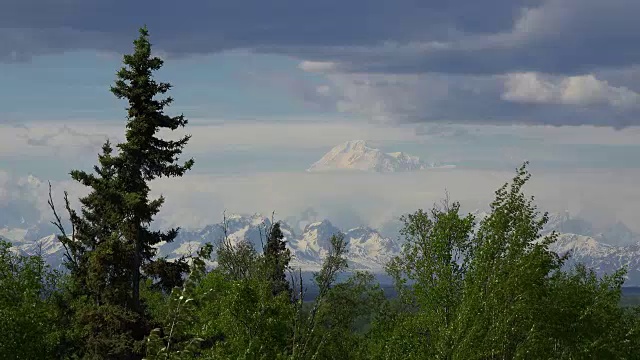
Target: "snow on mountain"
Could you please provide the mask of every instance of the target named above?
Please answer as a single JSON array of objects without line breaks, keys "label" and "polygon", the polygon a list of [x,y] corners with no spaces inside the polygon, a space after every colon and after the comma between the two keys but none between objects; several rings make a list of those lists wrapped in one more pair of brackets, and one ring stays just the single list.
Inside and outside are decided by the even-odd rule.
[{"label": "snow on mountain", "polygon": [[[615,224],[602,231],[596,230],[586,221],[563,214],[551,214],[548,226],[543,230],[543,234],[548,234],[552,231],[565,230],[559,233],[557,242],[551,245],[551,250],[561,255],[571,252],[569,265],[580,262],[593,269],[600,275],[612,272],[624,266],[628,268],[628,276],[627,285],[640,285],[640,242],[629,243],[630,239],[637,239],[638,235],[631,232],[622,224]],[[343,231],[347,244],[347,257],[350,270],[367,270],[376,273],[382,272],[386,263],[401,251],[401,244],[396,235],[392,238],[381,235],[379,231],[368,227],[357,227]],[[286,222],[280,222],[288,247],[292,254],[292,265],[305,271],[318,271],[330,248],[330,237],[342,231],[326,219],[309,223],[301,230],[295,230]],[[174,242],[158,244],[158,255],[173,259],[195,253],[203,244],[209,242],[216,244],[224,237],[225,227],[221,224],[214,224],[195,231],[182,230]],[[226,228],[227,238],[234,244],[244,240],[249,241],[257,251],[261,251],[265,240],[265,227],[271,226],[271,218],[256,214],[254,215],[232,215],[227,217]],[[45,236],[36,241],[25,238],[29,231],[2,229],[0,236],[10,239],[14,244],[14,250],[24,254],[33,254],[42,253],[47,261],[54,266],[59,266],[63,259],[64,249],[55,236],[51,235]],[[615,242],[604,241],[614,236],[625,237],[626,244],[620,245]],[[477,222],[489,214],[484,212],[475,211]],[[31,236],[38,234],[45,229],[33,228]],[[582,233],[567,232],[570,230]]]},{"label": "snow on mountain", "polygon": [[[610,274],[619,269],[626,266],[628,270],[626,285],[640,286],[640,236],[634,233],[622,223],[617,223],[602,229],[595,229],[591,223],[583,219],[571,216],[569,212],[549,214],[549,220],[542,231],[542,235],[548,235],[555,231],[558,235],[557,241],[550,246],[550,250],[562,255],[569,253],[570,257],[566,264],[568,268],[578,263],[582,263],[589,268],[593,269],[598,275]],[[487,212],[475,211],[477,222],[489,215]]]},{"label": "snow on mountain", "polygon": [[370,270],[381,269],[391,258],[399,253],[401,249],[401,245],[397,241],[384,237],[376,230],[366,227],[359,227],[345,231],[345,237],[348,241],[348,258],[357,268],[365,268]]},{"label": "snow on mountain", "polygon": [[556,242],[551,245],[551,249],[555,252],[561,255],[570,252],[573,259],[576,260],[587,260],[590,258],[601,258],[606,257],[617,250],[617,247],[599,242],[592,237],[575,234],[565,233],[563,234],[559,234]]},{"label": "snow on mountain", "polygon": [[[285,222],[280,222],[281,229],[285,236],[285,240],[292,254],[292,265],[305,271],[318,271],[330,249],[330,238],[342,231],[326,220],[307,224],[300,236]],[[388,260],[399,252],[399,245],[395,242],[380,235],[376,230],[365,227],[359,227],[342,232],[348,244],[347,253],[350,268],[354,270],[369,270],[380,273]],[[169,260],[193,254],[204,244],[208,242],[218,244],[225,236],[225,227],[221,223],[207,226],[199,230],[193,231],[181,231],[175,241],[168,243],[161,243],[157,245],[159,256],[166,256]],[[257,251],[261,252],[266,238],[266,228],[271,225],[271,221],[268,217],[257,215],[232,215],[226,218],[226,229],[227,239],[234,244],[244,241],[250,242]],[[13,238],[14,250],[24,254],[33,254],[42,253],[47,261],[57,267],[62,263],[64,251],[62,244],[58,241],[55,235],[48,235],[37,241],[17,241]]]},{"label": "snow on mountain", "polygon": [[55,234],[51,234],[35,241],[24,241],[22,242],[11,239],[12,244],[14,245],[12,249],[19,254],[26,255],[32,255],[41,254],[48,264],[55,268],[62,266],[64,259],[64,254],[65,252],[64,247]]},{"label": "snow on mountain", "polygon": [[577,263],[582,263],[589,268],[593,269],[598,275],[610,274],[623,267],[628,267],[626,286],[636,286],[640,285],[640,244],[621,246],[617,246],[603,243],[591,237],[582,235],[570,234],[559,234],[558,241],[550,246],[551,249],[561,255],[569,252],[571,255],[567,263],[567,267]]},{"label": "snow on mountain", "polygon": [[[160,256],[166,256],[169,258],[176,258],[182,255],[188,255],[190,249],[192,249],[191,254],[195,253],[202,244],[209,242],[215,245],[225,237],[225,226],[221,223],[204,226],[201,230],[191,231],[182,230],[174,241],[170,243],[162,243],[158,244],[158,251]],[[248,240],[256,250],[261,250],[265,239],[265,229],[271,225],[270,219],[259,214],[249,215],[242,215],[234,214],[225,218],[227,239],[234,245],[244,240]],[[285,235],[285,240],[289,240],[288,237],[292,236],[293,232],[287,225],[281,226],[282,230]]]},{"label": "snow on mountain", "polygon": [[399,172],[420,170],[435,167],[435,164],[428,164],[422,161],[417,157],[401,152],[385,153],[378,149],[369,147],[364,140],[352,140],[336,146],[323,156],[320,160],[313,164],[307,171],[312,172],[320,171],[343,170],[355,170],[375,172]]},{"label": "snow on mountain", "polygon": [[35,242],[27,242],[22,244],[19,248],[21,252],[28,254],[37,254],[39,253],[46,254],[50,257],[52,255],[60,255],[61,259],[64,252],[64,247],[55,234],[51,234],[42,238]]}]

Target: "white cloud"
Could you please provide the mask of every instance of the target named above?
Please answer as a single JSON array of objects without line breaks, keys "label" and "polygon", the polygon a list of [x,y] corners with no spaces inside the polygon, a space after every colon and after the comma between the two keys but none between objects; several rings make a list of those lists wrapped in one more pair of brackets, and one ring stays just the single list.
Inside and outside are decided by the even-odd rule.
[{"label": "white cloud", "polygon": [[[336,102],[337,109],[342,112],[366,118],[373,122],[397,124],[408,123],[426,123],[510,125],[516,124],[537,125],[575,126],[584,125],[609,126],[617,129],[640,125],[640,93],[628,84],[623,75],[609,72],[564,77],[531,72],[513,73],[502,75],[455,75],[443,73],[408,74],[358,73],[336,72],[325,74],[332,100]],[[632,75],[639,70],[631,67],[625,74]]]},{"label": "white cloud", "polygon": [[[473,208],[486,205],[498,185],[512,177],[513,173],[481,170],[431,171],[387,176],[366,174],[336,175],[307,174],[303,171],[315,158],[300,166],[300,172],[279,169],[275,158],[283,153],[319,157],[333,146],[346,140],[361,138],[370,140],[384,149],[395,150],[394,146],[407,146],[420,151],[433,161],[515,163],[525,157],[533,161],[534,167],[547,161],[569,164],[577,156],[581,163],[561,172],[534,168],[532,190],[549,210],[563,210],[569,206],[573,212],[591,210],[601,216],[610,216],[634,224],[632,215],[638,213],[640,200],[635,183],[640,176],[638,170],[620,170],[620,160],[603,170],[574,170],[579,166],[589,165],[587,157],[595,151],[609,151],[613,148],[592,148],[583,156],[573,149],[567,154],[559,147],[547,146],[553,144],[595,144],[609,146],[640,146],[640,128],[613,129],[585,126],[580,127],[457,125],[450,129],[435,129],[420,136],[412,126],[374,125],[357,120],[347,121],[308,118],[304,119],[269,119],[262,121],[195,120],[186,130],[193,135],[185,156],[196,156],[198,173],[189,174],[183,179],[160,180],[153,184],[154,195],[163,194],[168,198],[161,217],[167,224],[195,226],[218,220],[224,208],[234,212],[270,212],[275,209],[280,217],[295,214],[311,205],[326,214],[352,213],[376,226],[391,214],[395,215],[428,206],[443,197],[445,189],[466,206]],[[60,132],[62,124],[44,123],[26,124],[26,128],[0,126],[0,133],[3,155],[23,159],[33,156],[48,164],[60,161],[60,154],[87,160],[73,167],[90,170],[98,150],[76,146],[84,137],[95,138],[97,147],[105,134],[116,138],[122,134],[122,122],[114,122],[109,125],[85,122],[68,124],[68,131]],[[46,203],[46,185],[28,189],[32,195],[16,190],[20,181],[0,172],[0,203],[27,202],[45,218],[51,219]],[[241,175],[212,175],[219,172],[215,167],[218,161],[236,161],[224,159],[240,152],[267,163],[261,170],[250,168]],[[379,99],[384,101],[384,88],[402,88],[412,84],[410,79],[396,77],[378,79],[356,78],[357,86],[372,86],[380,91]],[[56,201],[61,202],[63,189],[68,189],[74,199],[87,190],[69,180],[53,183]],[[38,167],[36,175],[42,179],[67,177],[69,167],[49,166],[47,171]],[[51,141],[58,152],[53,152],[50,147],[29,144],[27,135],[38,139],[47,134],[54,134]],[[625,148],[614,148],[612,154],[618,154]],[[638,164],[627,164],[632,168],[637,168]],[[353,96],[362,96],[355,90]]]},{"label": "white cloud", "polygon": [[6,156],[16,155],[37,156],[76,157],[80,155],[93,154],[94,157],[108,137],[114,142],[123,138],[123,131],[122,126],[118,127],[111,126],[95,121],[72,123],[47,122],[25,123],[20,126],[0,125],[0,153]]},{"label": "white cloud", "polygon": [[[435,74],[423,75],[354,74],[331,74],[326,77],[340,94],[338,109],[344,112],[362,115],[374,121],[392,123],[415,122],[425,118],[429,118],[437,122],[436,118],[445,115],[441,112],[442,108],[439,104],[445,103],[457,88],[456,76],[448,77]],[[474,86],[473,79],[469,79],[468,87]],[[441,117],[440,120],[452,120],[452,118]]]},{"label": "white cloud", "polygon": [[605,80],[599,80],[593,74],[565,77],[546,77],[537,73],[527,72],[529,73],[515,73],[506,75],[505,84],[505,90],[502,95],[503,100],[521,103],[574,105],[579,106],[604,105],[620,108],[636,107],[640,105],[640,94],[625,87],[616,87],[611,85]]},{"label": "white cloud", "polygon": [[[389,218],[390,214],[397,215],[429,207],[444,197],[446,190],[450,193],[452,200],[459,200],[467,211],[486,207],[492,199],[495,189],[513,177],[515,171],[494,171],[454,169],[392,174],[358,174],[267,173],[241,177],[233,176],[189,175],[181,179],[162,180],[153,184],[154,193],[163,193],[168,200],[161,214],[168,224],[195,226],[220,220],[223,209],[232,212],[259,212],[269,215],[273,210],[281,218],[298,213],[310,206],[329,214],[350,211],[375,227]],[[534,167],[532,180],[525,191],[535,196],[542,209],[554,212],[570,210],[572,214],[582,214],[591,221],[602,222],[622,221],[640,231],[634,216],[640,211],[640,190],[635,183],[640,176],[639,170],[575,170],[545,171]]]},{"label": "white cloud", "polygon": [[556,95],[553,93],[557,90],[551,82],[541,80],[535,73],[508,74],[505,83],[506,92],[502,94],[502,98],[508,101],[520,102],[543,103],[551,103]]},{"label": "white cloud", "polygon": [[304,71],[311,72],[330,72],[336,70],[337,64],[333,62],[317,61],[303,61],[299,64],[299,68]]},{"label": "white cloud", "polygon": [[[268,214],[275,210],[278,218],[295,215],[310,206],[325,214],[332,215],[350,213],[355,218],[360,218],[376,227],[389,218],[421,208],[428,208],[448,191],[453,200],[460,200],[467,211],[487,206],[496,188],[513,177],[514,171],[473,170],[461,168],[408,173],[388,174],[355,173],[351,174],[316,174],[303,172],[259,173],[239,175],[189,174],[179,179],[160,179],[152,183],[152,196],[165,195],[166,203],[158,217],[163,224],[196,227],[219,221],[224,210],[231,212],[259,212]],[[637,186],[640,169],[579,169],[545,170],[534,163],[532,168],[533,178],[526,192],[535,195],[542,209],[556,212],[568,209],[575,215],[583,214],[591,221],[610,222],[619,220],[640,231],[635,216],[640,210],[640,190]],[[27,177],[17,177],[0,172],[0,215],[14,213],[18,202],[23,213],[47,220],[52,218],[46,202],[47,182],[38,182]],[[62,190],[68,190],[75,206],[78,197],[86,194],[87,189],[70,180],[53,183],[57,208],[62,209]]]},{"label": "white cloud", "polygon": [[[190,133],[192,137],[186,148],[186,153],[195,154],[239,150],[250,150],[323,149],[351,139],[359,138],[375,141],[391,141],[414,140],[418,138],[410,128],[393,126],[378,126],[356,119],[347,120],[340,118],[330,119],[316,118],[276,119],[261,120],[205,120],[193,121],[184,129],[163,133],[163,136],[174,138]],[[17,156],[86,157],[95,158],[106,138],[110,138],[113,144],[123,140],[123,121],[104,122],[87,121],[70,123],[44,122],[27,123],[20,127],[0,125],[0,152],[4,156]]]},{"label": "white cloud", "polygon": [[[47,202],[48,196],[48,183],[32,175],[20,176],[7,171],[0,170],[0,228],[5,226],[14,227],[19,227],[23,220],[29,224],[33,224],[38,221],[43,221],[47,222],[53,219],[49,206]],[[52,192],[58,196],[54,199],[54,203],[58,211],[64,210],[63,193],[65,189],[69,189],[71,193],[81,195],[85,194],[86,192],[81,185],[67,181],[52,183]],[[72,204],[76,205],[78,201],[71,197]]]}]

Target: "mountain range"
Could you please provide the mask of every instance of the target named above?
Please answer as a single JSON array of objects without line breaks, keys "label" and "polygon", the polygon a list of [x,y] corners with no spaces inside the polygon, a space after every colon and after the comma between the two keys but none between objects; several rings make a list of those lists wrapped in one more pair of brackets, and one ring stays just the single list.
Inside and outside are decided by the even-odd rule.
[{"label": "mountain range", "polygon": [[311,172],[345,170],[356,170],[370,172],[377,172],[381,173],[414,171],[443,166],[424,162],[419,157],[401,152],[397,152],[385,153],[379,149],[368,146],[367,142],[363,140],[351,140],[334,147],[319,160],[310,166],[306,171]]},{"label": "mountain range", "polygon": [[[383,236],[379,230],[364,226],[350,229],[339,229],[326,219],[307,223],[299,222],[292,227],[287,221],[280,221],[287,245],[293,255],[292,266],[307,272],[318,270],[329,249],[331,236],[339,232],[343,233],[348,243],[348,261],[350,270],[366,270],[379,274],[383,273],[385,264],[402,249],[402,240],[397,237]],[[597,231],[587,222],[578,218],[573,218],[567,214],[553,214],[543,232],[547,234],[553,231],[559,232],[558,241],[551,246],[552,250],[560,254],[571,252],[570,263],[582,262],[600,274],[610,273],[624,266],[628,266],[627,286],[640,286],[640,235],[634,233],[623,224],[619,223]],[[64,249],[47,225],[40,225],[25,229],[0,229],[0,237],[13,242],[15,251],[26,254],[42,254],[48,263],[58,267],[61,263]],[[162,243],[158,245],[159,255],[173,259],[185,255],[193,254],[203,243],[210,242],[215,244],[223,238],[225,231],[223,223],[217,223],[195,230],[182,230],[176,240],[171,243]],[[250,215],[235,214],[226,218],[227,237],[233,244],[243,240],[249,241],[257,250],[261,250],[264,239],[265,228],[272,224],[269,218],[258,214]],[[481,212],[474,212],[478,220],[488,214]]]},{"label": "mountain range", "polygon": [[[330,239],[332,235],[342,232],[348,242],[349,266],[353,269],[380,272],[388,260],[400,251],[399,241],[383,237],[377,230],[367,227],[358,227],[342,231],[327,220],[308,223],[300,232],[281,220],[280,222],[287,244],[293,255],[292,265],[307,271],[314,271],[319,269],[330,247]],[[33,240],[33,234],[40,231],[37,226],[29,230],[5,230],[0,233],[5,238],[13,242],[15,250],[25,254],[42,254],[49,263],[56,266],[61,265],[64,249],[53,233]],[[158,244],[158,255],[173,259],[185,255],[193,254],[205,243],[210,242],[216,244],[224,238],[225,230],[223,223],[207,225],[203,229],[188,231],[182,230],[174,242]],[[234,245],[243,240],[249,241],[258,251],[263,248],[265,229],[271,225],[271,219],[255,213],[255,215],[232,215],[226,218],[226,231],[228,240]]]}]

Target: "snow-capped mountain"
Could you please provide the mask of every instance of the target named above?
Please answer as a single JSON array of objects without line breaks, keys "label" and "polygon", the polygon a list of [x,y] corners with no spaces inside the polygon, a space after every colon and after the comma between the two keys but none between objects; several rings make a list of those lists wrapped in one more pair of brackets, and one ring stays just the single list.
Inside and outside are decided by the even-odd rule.
[{"label": "snow-capped mountain", "polygon": [[[334,235],[342,232],[348,242],[347,255],[351,269],[380,271],[391,257],[399,252],[399,243],[382,237],[375,229],[362,227],[341,231],[327,220],[323,220],[307,224],[301,234],[296,234],[295,230],[286,222],[280,221],[280,225],[289,249],[293,256],[292,265],[306,270],[317,270],[330,249],[330,238]],[[243,240],[249,241],[259,252],[262,248],[265,238],[265,228],[271,225],[271,219],[257,214],[255,215],[232,215],[226,219],[228,240],[232,243],[237,243]],[[202,244],[208,242],[216,243],[225,237],[223,224],[214,224],[206,227],[199,231],[187,232],[182,232],[173,243],[160,245],[159,250],[161,256],[178,257],[198,248]]]},{"label": "snow-capped mountain", "polygon": [[566,234],[559,234],[558,240],[549,248],[562,256],[569,251],[570,257],[567,263],[567,267],[577,263],[583,263],[589,268],[593,269],[598,275],[610,274],[623,267],[627,267],[627,280],[625,284],[628,286],[640,286],[640,244],[636,244],[623,246],[617,246],[608,244],[598,241],[592,237],[582,235]]},{"label": "snow-capped mountain", "polygon": [[[400,246],[397,242],[384,237],[375,230],[367,227],[359,227],[342,231],[326,220],[307,224],[302,233],[297,234],[291,226],[280,220],[280,226],[292,255],[292,265],[305,271],[317,271],[330,250],[330,239],[334,234],[343,233],[348,244],[347,255],[350,268],[354,270],[367,270],[380,273],[387,262],[400,251]],[[216,244],[226,237],[233,245],[245,240],[251,243],[256,250],[260,252],[266,239],[266,229],[272,224],[269,218],[258,215],[232,215],[226,218],[226,232],[223,223],[210,225],[195,231],[181,231],[174,242],[157,244],[158,255],[173,259],[194,254],[204,244],[208,242]],[[12,233],[22,238],[13,238],[14,249],[23,254],[42,254],[48,262],[55,267],[60,266],[63,260],[64,248],[55,235],[45,236],[36,241],[25,240],[24,236],[29,232]]]},{"label": "snow-capped mountain", "polygon": [[[552,245],[550,249],[561,255],[571,252],[570,264],[580,262],[593,269],[599,274],[611,273],[625,265],[628,270],[627,286],[640,286],[640,241],[632,242],[639,237],[620,222],[601,231],[594,229],[591,224],[578,218],[573,218],[567,214],[551,214],[549,223],[542,232],[547,235],[552,231],[559,232],[558,241]],[[347,257],[350,270],[366,270],[376,273],[382,273],[385,265],[391,258],[399,253],[402,245],[397,235],[393,237],[385,237],[377,230],[367,227],[358,227],[341,231],[328,220],[308,222],[302,230],[296,230],[286,222],[280,221],[287,245],[293,255],[292,265],[305,271],[318,271],[330,248],[330,239],[332,235],[342,232],[348,242]],[[43,234],[47,228],[34,227],[28,230],[18,230],[0,229],[0,236],[13,242],[15,251],[25,254],[42,254],[48,262],[54,266],[59,266],[63,259],[64,249],[55,236],[50,233],[34,242],[33,237]],[[158,245],[158,255],[173,259],[186,255],[193,254],[205,243],[210,242],[215,244],[225,237],[225,226],[221,223],[209,225],[199,230],[187,231],[183,229],[173,243],[162,243]],[[272,224],[268,217],[257,215],[232,215],[226,218],[226,232],[229,242],[236,243],[245,240],[250,242],[256,250],[261,251],[265,240],[265,229]],[[483,212],[475,211],[477,221],[488,215]],[[625,239],[609,241],[615,236],[621,236]]]},{"label": "snow-capped mountain", "polygon": [[343,170],[355,170],[375,172],[400,172],[420,170],[435,167],[435,164],[428,164],[422,161],[417,157],[401,152],[384,153],[380,150],[368,146],[364,140],[352,140],[336,146],[327,153],[318,161],[311,165],[307,171],[311,172],[320,171]]}]

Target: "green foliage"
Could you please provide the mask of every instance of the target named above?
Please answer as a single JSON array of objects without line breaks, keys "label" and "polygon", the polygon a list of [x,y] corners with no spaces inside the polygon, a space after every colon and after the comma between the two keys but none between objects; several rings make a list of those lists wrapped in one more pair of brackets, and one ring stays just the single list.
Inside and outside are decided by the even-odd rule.
[{"label": "green foliage", "polygon": [[232,244],[226,239],[219,244],[216,251],[218,262],[218,267],[221,273],[228,279],[233,281],[237,281],[256,277],[260,270],[256,266],[258,257],[258,253],[250,242],[243,240],[236,244]]},{"label": "green foliage", "polygon": [[148,333],[152,322],[140,300],[141,285],[145,285],[145,276],[156,281],[151,285],[166,292],[182,284],[183,276],[189,268],[184,259],[171,262],[164,259],[155,259],[156,245],[162,242],[171,242],[176,238],[179,228],[166,231],[150,231],[150,224],[164,202],[164,198],[149,199],[149,182],[159,177],[180,177],[193,166],[193,159],[178,165],[178,158],[190,137],[186,135],[178,140],[164,140],[156,135],[160,130],[175,130],[188,124],[183,115],[171,117],[163,113],[164,108],[172,103],[172,98],[157,99],[171,88],[170,84],[155,81],[152,74],[163,66],[161,58],[152,56],[147,27],[140,29],[140,37],[134,41],[134,54],[124,56],[124,66],[117,72],[117,80],[111,90],[115,96],[128,101],[126,131],[126,142],[117,145],[119,152],[115,154],[110,142],[106,141],[94,174],[76,170],[71,172],[72,178],[91,189],[90,194],[80,200],[82,207],[80,214],[70,208],[66,192],[65,199],[72,226],[71,234],[67,234],[50,198],[50,205],[56,218],[55,224],[62,233],[60,239],[66,249],[66,262],[72,280],[69,290],[74,303],[68,309],[72,318],[73,333],[83,349],[82,356],[88,358],[130,359],[141,352],[143,336]]},{"label": "green foliage", "polygon": [[292,309],[287,293],[273,294],[273,284],[267,273],[259,270],[265,266],[264,256],[258,254],[247,241],[233,244],[225,238],[218,246],[218,267],[193,281],[194,287],[183,297],[191,299],[194,305],[193,318],[189,321],[189,325],[182,329],[184,339],[189,339],[187,343],[195,349],[193,339],[198,339],[197,350],[203,357],[226,358],[276,358],[287,346],[288,335],[290,331],[289,321]]},{"label": "green foliage", "polygon": [[[163,113],[164,108],[173,102],[172,97],[157,100],[156,96],[165,94],[171,87],[170,83],[156,82],[151,75],[162,67],[163,60],[152,55],[148,32],[145,26],[140,31],[140,37],[134,41],[134,54],[124,56],[124,67],[118,71],[115,85],[110,89],[116,97],[128,100],[128,120],[126,126],[126,142],[117,145],[120,151],[115,161],[118,179],[117,188],[121,194],[126,216],[120,230],[120,234],[133,249],[132,264],[131,293],[134,309],[139,310],[139,290],[141,266],[153,261],[156,250],[153,246],[161,242],[172,242],[177,235],[178,229],[171,229],[166,232],[152,231],[148,228],[154,216],[158,213],[164,201],[163,197],[153,200],[149,199],[149,187],[148,182],[159,177],[180,177],[194,165],[192,159],[183,164],[177,164],[178,158],[191,136],[185,136],[177,140],[165,140],[155,135],[163,129],[174,130],[185,126],[188,122],[183,115],[171,117]],[[156,274],[164,274],[161,270]]]},{"label": "green foliage", "polygon": [[[197,320],[195,316],[197,312],[194,299],[197,294],[197,287],[206,274],[206,261],[210,260],[213,247],[207,243],[197,252],[197,256],[191,258],[190,274],[186,280],[182,282],[182,288],[174,287],[167,301],[167,305],[162,307],[166,312],[166,317],[161,320],[162,326],[152,330],[146,340],[146,359],[190,359],[199,353],[199,349],[202,339],[189,336],[189,327]],[[159,319],[162,314],[157,314]]]},{"label": "green foliage", "polygon": [[344,282],[335,284],[327,293],[324,301],[318,309],[317,320],[318,326],[315,331],[314,336],[321,340],[315,354],[315,359],[333,359],[342,358],[349,359],[356,358],[361,351],[360,347],[366,333],[375,313],[380,309],[385,300],[384,294],[375,280],[372,274],[364,272],[356,272]]},{"label": "green foliage", "polygon": [[59,275],[48,267],[39,256],[25,256],[14,254],[10,248],[11,244],[0,240],[0,359],[51,359],[56,358],[61,334],[60,330],[56,325],[58,315],[55,304],[56,298],[55,290],[59,280]]},{"label": "green foliage", "polygon": [[287,279],[287,272],[291,258],[290,250],[286,248],[286,243],[284,240],[284,235],[280,227],[280,223],[276,221],[269,229],[267,233],[267,241],[264,247],[264,257],[266,274],[272,285],[272,292],[274,296],[285,293],[291,298],[292,290]]},{"label": "green foliage", "polygon": [[547,221],[547,214],[540,214],[533,203],[533,198],[527,198],[521,190],[530,177],[524,164],[510,184],[506,184],[497,191],[489,216],[481,220],[475,232],[473,216],[459,216],[459,203],[434,208],[430,213],[419,211],[404,218],[405,226],[401,233],[407,238],[402,254],[389,264],[388,271],[395,278],[400,296],[383,307],[375,319],[361,356],[366,358],[397,359],[431,358],[436,359],[564,359],[603,358],[632,359],[637,348],[637,315],[618,306],[625,269],[601,279],[581,265],[567,272],[563,270],[565,260],[548,249],[556,239],[556,233],[543,237],[540,232]]},{"label": "green foliage", "polygon": [[336,281],[338,275],[346,269],[348,265],[346,258],[347,245],[343,234],[336,234],[330,238],[330,249],[319,272],[314,274],[314,279],[318,289],[318,295],[309,310],[305,311],[302,300],[304,295],[300,278],[300,289],[296,303],[296,310],[291,358],[296,359],[319,358],[328,344],[332,333],[326,329],[331,327],[331,316],[329,299],[333,291],[332,287]]},{"label": "green foliage", "polygon": [[436,358],[450,358],[454,339],[454,326],[459,306],[463,297],[464,278],[470,263],[474,247],[472,236],[474,221],[473,216],[461,217],[460,212],[460,204],[445,201],[442,207],[435,207],[429,212],[420,210],[403,218],[405,225],[401,232],[406,238],[402,253],[388,264],[387,271],[394,277],[399,294],[398,305],[403,312],[385,321],[394,322],[403,330],[398,337],[388,337],[388,347],[396,354],[401,354],[407,341],[404,337],[409,328],[412,334],[418,335],[411,339],[413,350],[403,355],[410,358],[416,347],[423,353]]},{"label": "green foliage", "polygon": [[545,351],[558,359],[586,358],[603,359],[625,359],[634,358],[634,352],[638,351],[637,342],[638,335],[635,316],[619,306],[621,291],[625,273],[624,269],[599,279],[594,272],[580,264],[568,272],[557,272],[550,280],[551,291],[554,295],[553,300],[546,303],[546,321],[541,322],[541,333],[548,334]]},{"label": "green foliage", "polygon": [[170,293],[175,287],[181,287],[184,282],[184,274],[189,272],[190,267],[185,257],[181,257],[172,261],[167,260],[166,258],[160,258],[147,264],[143,268],[145,274],[154,281],[151,286],[166,293]]},{"label": "green foliage", "polygon": [[279,275],[279,271],[284,271],[288,265],[288,251],[281,251],[282,235],[278,226],[267,232],[266,252],[259,254],[248,241],[243,241],[233,244],[225,237],[217,249],[218,267],[207,275],[202,284],[202,323],[199,334],[211,344],[211,353],[223,358],[257,358],[272,359],[284,354],[291,331],[292,308],[290,304],[290,294],[286,291],[274,291],[289,288],[289,283]]},{"label": "green foliage", "polygon": [[539,216],[532,198],[527,198],[521,191],[530,176],[524,165],[510,184],[506,184],[496,192],[496,198],[491,205],[491,214],[482,220],[475,238],[476,247],[465,278],[465,288],[457,324],[455,356],[467,356],[472,349],[478,359],[490,357],[513,358],[523,356],[538,345],[537,325],[545,321],[545,300],[554,295],[549,290],[548,282],[549,276],[561,268],[562,262],[555,253],[548,250],[548,245],[555,241],[555,234],[541,239],[540,231],[548,219],[546,214]]}]

